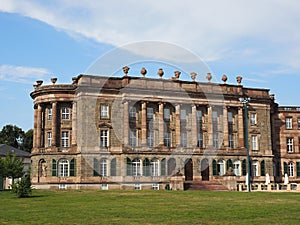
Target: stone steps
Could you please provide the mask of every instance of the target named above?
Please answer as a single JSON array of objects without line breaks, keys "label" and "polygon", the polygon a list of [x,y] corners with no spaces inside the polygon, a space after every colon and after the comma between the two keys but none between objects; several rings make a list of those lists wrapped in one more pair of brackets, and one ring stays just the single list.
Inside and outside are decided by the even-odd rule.
[{"label": "stone steps", "polygon": [[228,191],[228,189],[219,182],[217,181],[196,181],[192,182],[185,182],[184,185],[184,190],[193,190],[210,191]]}]

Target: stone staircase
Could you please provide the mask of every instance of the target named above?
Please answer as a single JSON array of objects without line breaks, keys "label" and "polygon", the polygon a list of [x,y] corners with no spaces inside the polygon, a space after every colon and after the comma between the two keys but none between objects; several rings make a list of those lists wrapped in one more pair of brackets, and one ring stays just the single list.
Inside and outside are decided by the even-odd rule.
[{"label": "stone staircase", "polygon": [[210,191],[228,191],[228,189],[219,182],[217,181],[186,181],[184,184],[184,190],[193,190]]}]

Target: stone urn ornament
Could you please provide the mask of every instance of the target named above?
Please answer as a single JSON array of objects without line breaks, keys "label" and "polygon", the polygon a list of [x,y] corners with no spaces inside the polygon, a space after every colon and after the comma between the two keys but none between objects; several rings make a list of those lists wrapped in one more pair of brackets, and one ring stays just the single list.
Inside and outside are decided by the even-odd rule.
[{"label": "stone urn ornament", "polygon": [[124,75],[125,76],[127,76],[130,68],[127,66],[125,66],[121,69],[123,69]]},{"label": "stone urn ornament", "polygon": [[209,83],[211,82],[212,77],[211,73],[207,73],[206,77]]},{"label": "stone urn ornament", "polygon": [[57,82],[57,78],[51,78],[51,81],[53,85]]},{"label": "stone urn ornament", "polygon": [[161,80],[164,74],[164,72],[162,68],[159,68],[158,72],[157,73],[160,77]]},{"label": "stone urn ornament", "polygon": [[143,78],[144,78],[147,73],[147,70],[143,67],[140,72],[141,73]]},{"label": "stone urn ornament", "polygon": [[191,78],[193,81],[194,83],[197,75],[197,73],[193,72],[192,72],[190,74]]},{"label": "stone urn ornament", "polygon": [[36,82],[37,86],[41,86],[43,83],[43,81],[41,80],[37,80]]},{"label": "stone urn ornament", "polygon": [[178,80],[180,76],[181,72],[179,71],[174,71],[175,79]]},{"label": "stone urn ornament", "polygon": [[237,76],[236,78],[238,85],[241,85],[242,79],[242,77],[241,76]]},{"label": "stone urn ornament", "polygon": [[224,83],[225,84],[226,84],[227,78],[228,77],[224,74],[223,73],[222,80]]}]

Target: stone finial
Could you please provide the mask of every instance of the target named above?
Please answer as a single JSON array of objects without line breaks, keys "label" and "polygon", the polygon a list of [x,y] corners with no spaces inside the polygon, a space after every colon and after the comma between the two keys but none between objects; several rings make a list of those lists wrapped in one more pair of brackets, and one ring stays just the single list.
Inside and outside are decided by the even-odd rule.
[{"label": "stone finial", "polygon": [[121,69],[123,69],[124,75],[125,76],[127,76],[130,69],[128,66],[125,66]]},{"label": "stone finial", "polygon": [[57,82],[57,78],[51,78],[51,81],[53,85]]},{"label": "stone finial", "polygon": [[212,77],[211,73],[207,73],[206,77],[209,83],[211,82]]},{"label": "stone finial", "polygon": [[158,72],[157,73],[160,77],[161,80],[164,74],[164,72],[162,68],[159,68]]},{"label": "stone finial", "polygon": [[237,76],[236,78],[238,85],[241,85],[242,79],[242,77],[241,76]]},{"label": "stone finial", "polygon": [[226,84],[227,78],[228,77],[224,74],[223,73],[222,80],[224,83],[225,84]]},{"label": "stone finial", "polygon": [[38,87],[42,85],[43,81],[42,80],[38,80],[36,81],[37,87]]},{"label": "stone finial", "polygon": [[175,79],[178,80],[180,76],[181,72],[179,71],[174,71]]},{"label": "stone finial", "polygon": [[197,74],[198,73],[192,72],[189,74],[191,75],[191,79],[194,81],[195,81]]},{"label": "stone finial", "polygon": [[78,80],[77,77],[72,77],[72,78],[73,83],[71,84],[77,84]]},{"label": "stone finial", "polygon": [[147,73],[147,70],[143,67],[140,72],[142,74],[142,78],[143,76],[144,78]]}]

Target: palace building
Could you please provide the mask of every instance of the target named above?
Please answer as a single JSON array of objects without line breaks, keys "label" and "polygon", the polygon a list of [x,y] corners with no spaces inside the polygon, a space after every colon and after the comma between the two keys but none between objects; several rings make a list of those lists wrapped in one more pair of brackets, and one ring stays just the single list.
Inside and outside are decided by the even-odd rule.
[{"label": "palace building", "polygon": [[[163,189],[167,188],[182,189],[182,185],[177,187],[177,183],[218,182],[224,184],[230,180],[232,190],[236,190],[237,184],[245,184],[248,173],[247,142],[249,153],[251,184],[266,183],[266,175],[271,182],[282,182],[286,173],[293,182],[300,182],[300,109],[295,107],[279,107],[274,101],[274,95],[270,94],[268,89],[244,87],[241,83],[242,77],[237,77],[237,85],[226,84],[227,76],[223,75],[223,84],[211,83],[211,74],[207,74],[208,82],[195,82],[196,73],[191,73],[191,81],[180,80],[180,71],[175,71],[175,78],[163,79],[163,71],[159,70],[160,79],[147,78],[143,68],[141,77],[128,76],[128,67],[124,67],[124,77],[81,75],[73,79],[72,84],[56,84],[56,79],[52,77],[52,84],[44,86],[42,81],[38,81],[30,95],[34,101],[34,140],[31,156],[32,162],[31,171],[32,183],[36,188],[73,189]],[[247,109],[239,99],[250,98]],[[244,116],[245,109],[248,117]]]}]

